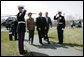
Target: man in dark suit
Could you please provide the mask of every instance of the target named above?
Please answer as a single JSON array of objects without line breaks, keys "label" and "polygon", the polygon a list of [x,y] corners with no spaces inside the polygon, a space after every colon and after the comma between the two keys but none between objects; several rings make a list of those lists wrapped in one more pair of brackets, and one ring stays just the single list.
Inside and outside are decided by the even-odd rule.
[{"label": "man in dark suit", "polygon": [[61,12],[58,12],[58,16],[59,15],[57,18],[57,13],[55,17],[54,15],[54,20],[57,20],[58,24],[57,23],[57,28],[58,34],[59,44],[63,44],[63,31],[65,27],[65,20],[64,16],[61,15]]},{"label": "man in dark suit", "polygon": [[39,15],[40,16],[36,18],[36,24],[39,37],[39,43],[43,45],[42,40],[43,37],[45,37],[45,33],[44,32],[46,28],[46,21],[44,17],[42,17],[42,12],[40,12]]},{"label": "man in dark suit", "polygon": [[18,38],[18,42],[19,50],[20,54],[25,54],[24,46],[24,42],[25,30],[25,21],[24,17],[26,13],[26,9],[25,11],[23,6],[19,6],[18,8],[19,12],[17,15],[17,19],[18,25],[17,26],[18,30],[17,28]]},{"label": "man in dark suit", "polygon": [[46,34],[44,35],[47,36],[43,39],[48,41],[48,45],[50,42],[49,43],[48,33],[49,29],[49,25],[51,25],[52,28],[52,24],[51,19],[52,18],[48,17],[48,12],[45,13],[46,24],[47,26],[45,27],[47,27],[45,31]]}]

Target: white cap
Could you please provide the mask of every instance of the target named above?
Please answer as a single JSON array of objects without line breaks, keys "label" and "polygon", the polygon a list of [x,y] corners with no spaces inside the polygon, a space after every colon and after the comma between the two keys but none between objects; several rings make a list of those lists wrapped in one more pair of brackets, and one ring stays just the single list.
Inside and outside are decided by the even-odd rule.
[{"label": "white cap", "polygon": [[24,6],[23,5],[19,5],[18,8],[20,8],[24,9]]}]

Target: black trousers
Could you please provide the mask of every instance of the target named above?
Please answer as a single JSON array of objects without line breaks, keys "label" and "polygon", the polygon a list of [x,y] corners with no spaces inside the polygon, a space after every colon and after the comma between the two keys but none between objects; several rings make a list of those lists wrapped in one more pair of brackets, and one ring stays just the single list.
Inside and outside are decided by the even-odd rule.
[{"label": "black trousers", "polygon": [[48,29],[44,31],[45,35],[44,40],[47,40],[49,43],[48,31],[50,30]]},{"label": "black trousers", "polygon": [[34,30],[29,30],[29,42],[31,39],[31,43],[33,43],[34,34]]},{"label": "black trousers", "polygon": [[17,31],[18,35],[18,44],[19,52],[22,54],[24,51],[24,43],[25,31],[25,24],[24,23],[20,23],[19,25],[18,23],[18,33]]},{"label": "black trousers", "polygon": [[17,39],[17,32],[14,32],[14,37],[16,41]]},{"label": "black trousers", "polygon": [[40,31],[38,31],[39,41],[39,43],[42,43],[42,32]]},{"label": "black trousers", "polygon": [[38,31],[39,41],[39,43],[42,43],[42,38],[45,36],[44,31],[44,30],[39,31],[38,29]]},{"label": "black trousers", "polygon": [[24,40],[25,32],[18,32],[18,44],[19,52],[22,53],[24,52]]},{"label": "black trousers", "polygon": [[60,44],[64,43],[63,42],[63,30],[61,29],[57,29],[58,35],[58,39]]}]

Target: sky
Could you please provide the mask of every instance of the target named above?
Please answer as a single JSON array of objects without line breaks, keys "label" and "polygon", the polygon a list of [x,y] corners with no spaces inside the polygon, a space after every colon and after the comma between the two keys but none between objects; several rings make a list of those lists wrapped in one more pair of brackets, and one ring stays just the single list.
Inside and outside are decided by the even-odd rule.
[{"label": "sky", "polygon": [[[17,6],[21,5],[25,6],[24,7],[27,11],[27,15],[28,13],[28,12],[37,13],[37,14],[33,14],[32,17],[34,18],[38,17],[38,14],[40,12],[44,13],[43,14],[43,16],[45,16],[45,12],[48,12],[49,13],[49,17],[51,17],[52,21],[55,14],[56,15],[58,11],[62,11],[62,15],[64,15],[67,20],[67,16],[74,16],[76,20],[77,19],[79,18],[83,19],[83,1],[1,1],[1,16],[12,15],[16,15],[18,12]],[[29,16],[26,16],[26,20],[28,17]]]}]

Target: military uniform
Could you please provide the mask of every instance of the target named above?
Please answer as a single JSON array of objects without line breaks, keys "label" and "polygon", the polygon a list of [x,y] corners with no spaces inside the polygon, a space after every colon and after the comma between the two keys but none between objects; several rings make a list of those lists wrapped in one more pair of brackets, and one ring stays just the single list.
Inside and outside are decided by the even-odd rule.
[{"label": "military uniform", "polygon": [[21,55],[24,51],[24,44],[23,40],[24,42],[25,30],[25,21],[24,17],[26,13],[26,10],[24,10],[23,13],[20,13],[20,11],[17,15],[17,19],[18,23],[17,28],[18,37],[18,41],[19,51]]},{"label": "military uniform", "polygon": [[65,20],[64,16],[60,16],[58,17],[54,16],[54,20],[57,20],[58,24],[57,23],[57,28],[58,34],[59,44],[62,44],[63,42],[63,28],[65,28]]}]

